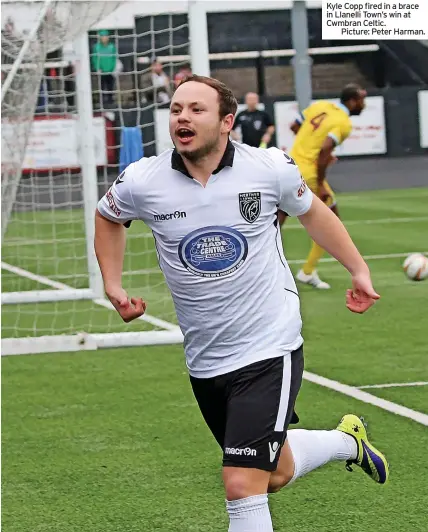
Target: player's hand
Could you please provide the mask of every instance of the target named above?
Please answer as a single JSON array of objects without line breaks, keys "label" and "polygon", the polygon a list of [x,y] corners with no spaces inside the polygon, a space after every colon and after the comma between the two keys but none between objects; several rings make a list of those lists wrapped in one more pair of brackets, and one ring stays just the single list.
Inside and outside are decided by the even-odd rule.
[{"label": "player's hand", "polygon": [[321,201],[326,202],[331,196],[330,194],[324,185],[325,184],[319,184],[317,194]]},{"label": "player's hand", "polygon": [[336,156],[332,154],[331,153],[330,158],[328,164],[328,166],[331,166],[337,162],[338,160],[337,156]]},{"label": "player's hand", "polygon": [[106,293],[109,299],[123,320],[123,321],[127,323],[139,317],[145,313],[146,307],[146,303],[140,298],[133,298],[129,299],[128,295],[124,289],[119,287],[106,290]]},{"label": "player's hand", "polygon": [[366,272],[354,275],[352,278],[353,289],[348,289],[346,295],[346,305],[349,310],[355,313],[365,313],[381,296],[373,289],[369,271]]}]

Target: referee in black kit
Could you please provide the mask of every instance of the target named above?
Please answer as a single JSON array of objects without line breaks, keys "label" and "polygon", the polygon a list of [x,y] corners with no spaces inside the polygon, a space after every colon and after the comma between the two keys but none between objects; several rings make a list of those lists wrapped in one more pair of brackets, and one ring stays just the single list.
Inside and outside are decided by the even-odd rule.
[{"label": "referee in black kit", "polygon": [[245,101],[247,109],[237,114],[231,134],[233,140],[238,140],[239,138],[235,129],[240,126],[242,134],[242,142],[250,146],[255,147],[267,148],[268,147],[275,130],[274,124],[272,119],[266,111],[258,109],[259,98],[256,93],[250,92],[246,94]]}]

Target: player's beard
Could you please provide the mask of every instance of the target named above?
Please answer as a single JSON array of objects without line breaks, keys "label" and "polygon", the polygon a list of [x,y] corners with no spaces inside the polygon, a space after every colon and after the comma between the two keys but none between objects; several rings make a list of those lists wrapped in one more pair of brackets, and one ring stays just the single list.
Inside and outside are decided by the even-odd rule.
[{"label": "player's beard", "polygon": [[362,113],[363,109],[352,109],[354,110],[350,110],[350,115],[353,116],[358,116]]},{"label": "player's beard", "polygon": [[219,142],[218,136],[217,138],[212,139],[203,145],[198,148],[194,150],[185,150],[179,151],[180,155],[188,160],[193,163],[195,163],[213,152],[218,148]]}]

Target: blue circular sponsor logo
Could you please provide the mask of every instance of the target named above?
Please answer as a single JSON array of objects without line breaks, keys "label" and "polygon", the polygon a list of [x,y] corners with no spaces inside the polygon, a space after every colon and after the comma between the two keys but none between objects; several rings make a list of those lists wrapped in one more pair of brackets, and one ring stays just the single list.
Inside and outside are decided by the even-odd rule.
[{"label": "blue circular sponsor logo", "polygon": [[244,236],[238,231],[229,227],[217,226],[212,226],[201,228],[190,233],[183,238],[179,245],[178,251],[179,257],[186,269],[195,275],[212,278],[221,277],[226,276],[236,271],[245,261],[248,251],[248,243]]}]

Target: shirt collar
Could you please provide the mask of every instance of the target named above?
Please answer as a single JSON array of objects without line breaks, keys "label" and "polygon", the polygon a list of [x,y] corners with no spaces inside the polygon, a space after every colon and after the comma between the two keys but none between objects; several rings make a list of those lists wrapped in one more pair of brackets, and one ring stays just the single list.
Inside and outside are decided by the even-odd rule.
[{"label": "shirt collar", "polygon": [[349,110],[343,103],[340,102],[337,104],[339,108],[343,110],[348,116],[350,115],[350,111]]},{"label": "shirt collar", "polygon": [[[234,160],[235,148],[232,142],[229,139],[226,148],[222,158],[217,168],[213,172],[213,174],[217,174],[219,172],[227,166],[232,167]],[[176,149],[174,149],[171,156],[171,168],[180,172],[190,178],[193,179],[193,178],[188,171],[184,163],[182,158],[179,154]]]}]

